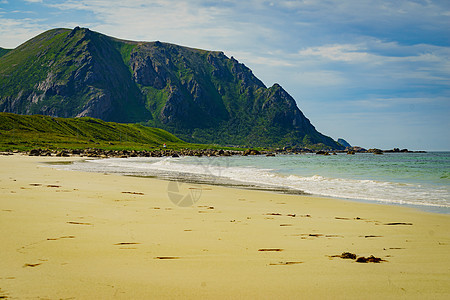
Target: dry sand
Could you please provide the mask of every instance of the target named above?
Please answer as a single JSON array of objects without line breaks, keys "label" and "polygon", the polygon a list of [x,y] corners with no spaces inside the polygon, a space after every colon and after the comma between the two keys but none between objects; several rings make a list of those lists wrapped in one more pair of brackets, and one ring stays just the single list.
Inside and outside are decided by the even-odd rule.
[{"label": "dry sand", "polygon": [[[450,299],[450,216],[422,212],[403,207],[360,203],[332,199],[288,195],[204,185],[199,187],[183,183],[180,193],[201,192],[200,200],[188,208],[175,206],[168,198],[168,181],[103,174],[56,170],[39,162],[68,160],[68,158],[15,156],[0,156],[0,298],[23,299],[147,299],[155,298],[265,299]],[[372,255],[385,259],[380,263],[362,263],[333,256],[348,251],[364,257]]]}]

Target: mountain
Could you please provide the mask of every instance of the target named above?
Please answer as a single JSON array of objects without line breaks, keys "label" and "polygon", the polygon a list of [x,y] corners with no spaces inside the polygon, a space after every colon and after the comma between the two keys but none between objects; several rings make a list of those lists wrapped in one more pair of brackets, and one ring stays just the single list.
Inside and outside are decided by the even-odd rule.
[{"label": "mountain", "polygon": [[342,138],[338,138],[337,142],[343,146],[347,148],[348,147],[352,147],[346,140]]},{"label": "mountain", "polygon": [[319,133],[298,108],[295,101],[280,85],[276,84],[268,88],[244,65],[232,57],[228,58],[223,52],[201,50],[160,42],[137,42],[121,40],[78,27],[74,29],[53,29],[39,35],[0,57],[0,111],[22,114],[39,114],[63,117],[81,117],[86,116],[124,123],[138,123],[165,129],[190,142],[254,146],[306,146],[321,144],[337,149],[343,147],[330,138]]},{"label": "mountain", "polygon": [[11,51],[11,49],[7,49],[3,48],[0,47],[0,57],[1,57],[6,54],[10,51]]}]

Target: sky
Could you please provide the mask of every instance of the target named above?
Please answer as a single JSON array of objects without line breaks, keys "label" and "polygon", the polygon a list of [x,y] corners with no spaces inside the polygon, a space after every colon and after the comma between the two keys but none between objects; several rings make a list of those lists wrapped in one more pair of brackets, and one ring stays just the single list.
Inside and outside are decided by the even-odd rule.
[{"label": "sky", "polygon": [[300,109],[320,132],[335,139],[343,138],[351,144],[369,148],[391,149],[395,147],[413,150],[450,150],[450,0],[291,0],[272,1],[258,0],[189,0],[6,0],[0,0],[0,48],[14,48],[41,32],[54,28],[72,28],[80,26],[118,38],[140,41],[162,41],[201,49],[223,51],[228,57],[232,56],[252,70],[254,74],[268,86],[278,83],[295,99]]}]

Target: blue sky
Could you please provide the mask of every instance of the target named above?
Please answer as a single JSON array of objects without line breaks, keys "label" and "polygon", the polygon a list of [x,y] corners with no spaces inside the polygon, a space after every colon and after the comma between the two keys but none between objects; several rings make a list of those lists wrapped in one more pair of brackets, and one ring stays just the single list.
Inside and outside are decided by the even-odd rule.
[{"label": "blue sky", "polygon": [[299,107],[319,131],[336,139],[342,137],[352,144],[368,148],[375,147],[386,149],[396,147],[420,150],[450,150],[450,1],[416,0],[304,0],[300,1],[228,0],[221,1],[193,0],[187,1],[165,0],[0,0],[0,47],[13,48],[45,30],[60,27],[70,28],[81,26],[112,36],[132,40],[152,41],[157,40],[203,49],[224,51],[227,56],[232,56],[252,69],[254,74],[268,86],[279,82],[296,100]]}]

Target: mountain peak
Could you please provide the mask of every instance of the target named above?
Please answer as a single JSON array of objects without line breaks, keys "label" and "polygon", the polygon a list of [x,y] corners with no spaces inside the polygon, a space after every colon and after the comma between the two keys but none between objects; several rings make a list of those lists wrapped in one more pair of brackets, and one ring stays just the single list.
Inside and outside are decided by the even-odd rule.
[{"label": "mountain peak", "polygon": [[81,28],[78,26],[76,27],[72,30],[71,31],[67,36],[68,39],[73,37],[74,36],[78,33],[80,33],[84,35],[87,33],[92,32],[87,28]]}]

